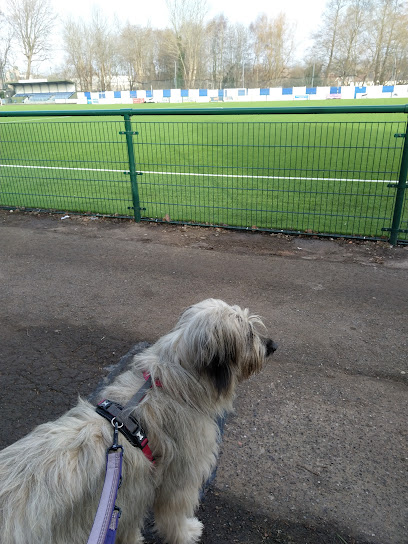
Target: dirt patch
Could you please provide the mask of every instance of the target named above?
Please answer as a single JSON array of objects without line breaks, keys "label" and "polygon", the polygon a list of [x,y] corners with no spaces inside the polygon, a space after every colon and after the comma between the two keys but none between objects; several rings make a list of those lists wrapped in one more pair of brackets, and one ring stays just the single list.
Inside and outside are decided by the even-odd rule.
[{"label": "dirt patch", "polygon": [[[239,255],[251,254],[310,260],[324,260],[334,262],[348,262],[364,264],[370,266],[384,265],[393,268],[408,269],[408,246],[393,247],[386,241],[367,241],[309,235],[295,236],[255,231],[237,231],[215,227],[180,226],[169,223],[143,222],[136,226],[134,220],[72,215],[48,214],[37,212],[27,212],[16,209],[12,211],[0,210],[0,221],[5,222],[18,215],[19,226],[25,224],[31,228],[37,227],[43,229],[52,228],[57,231],[64,232],[86,225],[89,236],[102,230],[117,231],[119,225],[121,230],[115,234],[122,239],[135,239],[145,244],[168,244],[176,247],[198,249],[208,251],[223,251]],[[41,222],[36,224],[36,219]]]}]

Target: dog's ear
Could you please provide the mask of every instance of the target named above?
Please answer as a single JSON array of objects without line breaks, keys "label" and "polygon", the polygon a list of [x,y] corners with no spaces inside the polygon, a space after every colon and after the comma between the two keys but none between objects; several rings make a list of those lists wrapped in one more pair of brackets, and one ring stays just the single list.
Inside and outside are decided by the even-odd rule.
[{"label": "dog's ear", "polygon": [[216,389],[219,395],[228,390],[231,384],[232,375],[231,366],[232,362],[234,359],[232,354],[226,357],[225,354],[216,353],[209,362],[203,369],[203,370]]},{"label": "dog's ear", "polygon": [[219,395],[223,394],[230,388],[233,377],[234,366],[236,366],[238,349],[236,336],[231,330],[231,328],[224,323],[218,322],[209,332],[207,338],[204,342],[201,353],[203,357],[202,362],[202,371],[212,383]]},{"label": "dog's ear", "polygon": [[213,303],[208,307],[202,302],[203,308],[197,305],[186,311],[179,322],[184,342],[178,346],[180,359],[184,361],[184,367],[194,365],[196,372],[211,383],[219,395],[223,394],[230,389],[235,374],[234,369],[236,367],[239,350],[240,328],[241,323],[234,312],[219,305]]}]

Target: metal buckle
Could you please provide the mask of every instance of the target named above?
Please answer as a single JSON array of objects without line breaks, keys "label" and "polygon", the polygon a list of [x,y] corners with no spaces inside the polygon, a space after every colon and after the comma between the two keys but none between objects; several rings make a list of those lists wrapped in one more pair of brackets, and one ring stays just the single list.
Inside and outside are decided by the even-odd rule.
[{"label": "metal buckle", "polygon": [[134,431],[129,433],[134,440],[141,449],[144,445],[144,441],[147,440],[147,436],[144,430],[140,424],[136,419],[131,416],[130,415],[130,419],[136,424],[136,427]]},{"label": "metal buckle", "polygon": [[121,427],[119,427],[117,422],[116,420],[114,424],[115,416],[111,421],[111,423],[114,427],[114,431],[113,442],[109,449],[108,447],[107,453],[111,452],[112,451],[116,451],[121,448],[123,452],[123,446],[118,443],[118,434],[119,436],[118,429],[124,426],[122,422]]}]

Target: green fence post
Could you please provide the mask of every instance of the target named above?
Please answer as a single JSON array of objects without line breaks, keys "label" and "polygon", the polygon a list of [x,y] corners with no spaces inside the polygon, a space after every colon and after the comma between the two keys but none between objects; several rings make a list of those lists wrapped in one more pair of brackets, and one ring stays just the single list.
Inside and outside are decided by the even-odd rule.
[{"label": "green fence post", "polygon": [[129,164],[129,170],[132,194],[133,207],[134,211],[134,217],[136,222],[140,222],[141,216],[139,193],[137,179],[137,175],[141,174],[136,171],[135,159],[133,145],[133,136],[139,133],[132,131],[131,115],[127,113],[124,115],[125,127],[125,131],[119,134],[125,134],[126,138],[127,147]]},{"label": "green fence post", "polygon": [[[399,235],[403,209],[405,193],[407,186],[408,164],[408,122],[404,136],[404,143],[401,161],[398,183],[396,186],[396,194],[393,218],[391,229],[390,241],[391,245],[396,245],[398,241],[398,233]],[[399,134],[394,136],[400,136]]]}]

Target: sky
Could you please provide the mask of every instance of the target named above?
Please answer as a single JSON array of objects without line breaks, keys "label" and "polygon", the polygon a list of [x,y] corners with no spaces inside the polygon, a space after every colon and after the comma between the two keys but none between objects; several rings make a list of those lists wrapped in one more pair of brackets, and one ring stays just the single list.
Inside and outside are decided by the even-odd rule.
[{"label": "sky", "polygon": [[[303,0],[286,0],[286,2],[275,2],[271,0],[253,0],[249,1],[237,0],[206,0],[209,7],[209,18],[223,12],[231,22],[237,22],[248,24],[257,18],[258,14],[264,12],[271,17],[275,16],[283,11],[287,14],[288,18],[299,23],[298,27],[310,28],[315,25],[327,0],[314,0],[310,2]],[[168,26],[168,13],[165,0],[153,0],[141,2],[140,0],[97,0],[89,2],[84,2],[80,0],[72,0],[65,2],[58,0],[51,0],[55,10],[66,15],[89,17],[93,6],[98,6],[107,14],[112,15],[116,13],[122,21],[128,19],[131,23],[144,25],[150,22],[153,27],[162,28]]]},{"label": "sky", "polygon": [[[265,13],[271,18],[275,17],[281,12],[285,13],[289,21],[296,25],[295,29],[296,58],[301,59],[304,51],[310,44],[310,34],[317,29],[321,15],[327,0],[289,0],[277,2],[270,0],[207,0],[209,9],[208,19],[222,13],[233,23],[241,23],[247,26],[257,18],[258,14]],[[81,0],[72,0],[61,2],[61,0],[50,0],[55,12],[59,14],[59,20],[63,21],[66,17],[71,16],[75,19],[82,18],[86,20],[90,19],[93,6],[100,7],[104,15],[110,17],[117,16],[120,21],[144,26],[149,23],[154,28],[164,28],[169,26],[169,18],[165,0],[96,0],[88,2]],[[57,39],[55,43],[54,58],[48,61],[50,71],[53,61],[61,60]]]}]

